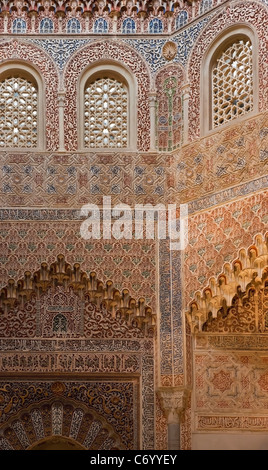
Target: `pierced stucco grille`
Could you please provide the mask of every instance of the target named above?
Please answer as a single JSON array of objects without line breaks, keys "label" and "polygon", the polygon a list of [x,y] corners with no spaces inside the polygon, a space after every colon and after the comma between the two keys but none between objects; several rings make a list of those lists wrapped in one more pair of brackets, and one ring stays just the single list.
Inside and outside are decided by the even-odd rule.
[{"label": "pierced stucco grille", "polygon": [[253,79],[252,56],[252,46],[250,40],[241,39],[225,50],[218,59],[213,70],[213,128],[214,128],[249,112],[253,110]]},{"label": "pierced stucco grille", "polygon": [[87,86],[85,92],[84,133],[84,141],[85,147],[96,148],[120,148],[127,147],[128,143],[128,93],[124,84],[112,78],[99,78]]},{"label": "pierced stucco grille", "polygon": [[24,78],[11,76],[5,79],[0,82],[0,147],[12,147],[33,148],[37,147],[37,97],[38,99],[37,89],[31,82]]}]

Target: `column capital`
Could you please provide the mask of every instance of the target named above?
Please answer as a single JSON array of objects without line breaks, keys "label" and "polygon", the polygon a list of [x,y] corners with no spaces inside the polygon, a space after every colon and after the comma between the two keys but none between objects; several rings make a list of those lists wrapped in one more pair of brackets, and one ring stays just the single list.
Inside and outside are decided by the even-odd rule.
[{"label": "column capital", "polygon": [[183,94],[189,93],[190,89],[190,83],[185,83],[187,84],[182,85],[181,89]]},{"label": "column capital", "polygon": [[66,93],[65,90],[59,90],[58,93],[58,100],[59,106],[64,106],[65,101],[65,97]]},{"label": "column capital", "polygon": [[188,392],[186,389],[175,387],[164,387],[157,390],[159,396],[162,408],[168,420],[168,424],[175,423],[179,423],[181,414],[185,408],[185,402]]}]

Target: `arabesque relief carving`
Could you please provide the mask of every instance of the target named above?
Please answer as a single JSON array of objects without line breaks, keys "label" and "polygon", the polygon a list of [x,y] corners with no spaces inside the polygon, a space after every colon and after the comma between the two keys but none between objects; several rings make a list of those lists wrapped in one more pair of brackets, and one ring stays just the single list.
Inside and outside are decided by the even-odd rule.
[{"label": "arabesque relief carving", "polygon": [[217,279],[211,278],[208,286],[201,292],[195,293],[195,300],[190,304],[190,308],[186,315],[191,327],[193,333],[202,331],[225,332],[257,332],[261,333],[265,331],[267,327],[266,311],[267,307],[268,271],[268,239],[258,235],[255,239],[255,244],[251,246],[248,250],[241,249],[238,257],[232,264],[226,264],[223,272],[219,275]]}]

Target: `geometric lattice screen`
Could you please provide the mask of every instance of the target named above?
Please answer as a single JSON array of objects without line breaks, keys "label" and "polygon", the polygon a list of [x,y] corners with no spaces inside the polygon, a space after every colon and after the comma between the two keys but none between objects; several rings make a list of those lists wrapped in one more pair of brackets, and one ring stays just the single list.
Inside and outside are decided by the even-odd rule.
[{"label": "geometric lattice screen", "polygon": [[121,82],[113,78],[98,78],[98,79],[86,86],[84,98],[84,146],[87,148],[124,148],[128,146],[128,92],[126,86]]},{"label": "geometric lattice screen", "polygon": [[249,112],[253,110],[253,78],[252,55],[252,45],[249,39],[241,39],[234,43],[221,53],[214,66],[212,74],[212,90],[213,98],[212,108],[213,112],[212,124],[214,128]]},{"label": "geometric lattice screen", "polygon": [[38,99],[37,87],[27,79],[16,76],[12,76],[4,79],[0,83],[0,147],[12,147],[33,148],[37,148],[37,97]]}]

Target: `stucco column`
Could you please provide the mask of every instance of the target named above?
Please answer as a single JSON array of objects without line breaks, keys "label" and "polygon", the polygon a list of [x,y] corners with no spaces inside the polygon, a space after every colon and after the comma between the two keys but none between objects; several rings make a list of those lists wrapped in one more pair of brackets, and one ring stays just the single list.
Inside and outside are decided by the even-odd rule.
[{"label": "stucco column", "polygon": [[163,388],[158,390],[159,398],[160,396],[161,405],[167,419],[168,427],[168,450],[180,450],[180,418],[181,414],[185,407],[185,390],[180,389],[173,387],[171,388]]},{"label": "stucco column", "polygon": [[59,117],[59,151],[65,151],[64,138],[64,114],[65,96],[65,92],[66,91],[62,90],[58,92],[58,97]]},{"label": "stucco column", "polygon": [[190,88],[189,84],[187,84],[182,87],[183,107],[183,142],[184,144],[188,142],[189,124],[189,104]]},{"label": "stucco column", "polygon": [[195,12],[196,2],[197,1],[193,0],[192,5],[192,18],[195,18]]},{"label": "stucco column", "polygon": [[151,91],[149,94],[150,117],[150,150],[151,150],[155,151],[156,147],[155,142],[156,144],[156,91]]},{"label": "stucco column", "polygon": [[110,14],[109,16],[112,18],[112,23],[113,33],[117,34],[117,27],[118,17],[120,13],[116,10],[113,10]]}]

